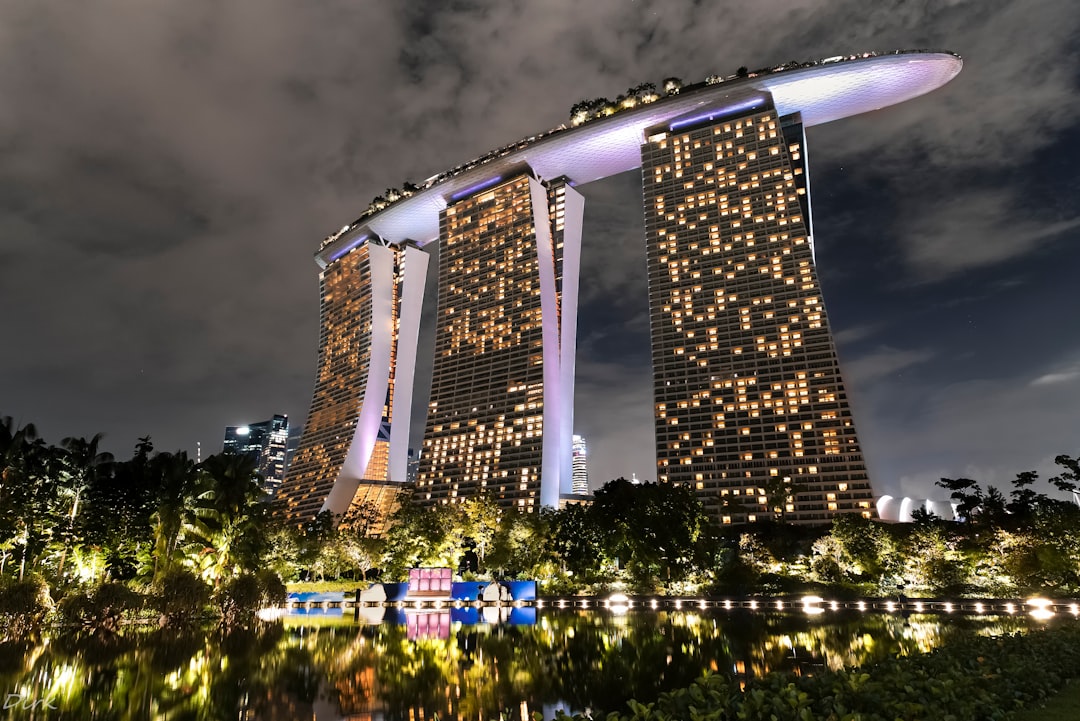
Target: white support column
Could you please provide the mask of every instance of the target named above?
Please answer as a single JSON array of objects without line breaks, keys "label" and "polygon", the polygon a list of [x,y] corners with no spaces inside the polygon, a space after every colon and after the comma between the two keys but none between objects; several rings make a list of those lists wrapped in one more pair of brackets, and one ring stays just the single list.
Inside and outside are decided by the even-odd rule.
[{"label": "white support column", "polygon": [[337,516],[347,511],[370,461],[380,427],[389,384],[391,352],[394,328],[393,324],[394,272],[395,250],[374,244],[368,244],[371,282],[371,312],[372,322],[367,379],[353,438],[339,475],[321,510],[328,510]]},{"label": "white support column", "polygon": [[562,403],[559,343],[559,308],[556,284],[554,255],[548,206],[547,189],[536,178],[530,178],[534,230],[537,246],[538,268],[541,297],[543,351],[544,402],[540,501],[541,505],[554,508],[558,507],[561,484],[560,474],[562,467],[560,452]]},{"label": "white support column", "polygon": [[406,482],[408,469],[408,452],[418,339],[429,258],[429,254],[417,248],[407,247],[404,251],[398,337],[397,344],[394,393],[391,418],[389,458],[389,481]]},{"label": "white support column", "polygon": [[583,196],[567,184],[564,191],[564,212],[560,357],[560,386],[561,396],[560,441],[561,467],[560,494],[572,493],[572,452],[574,428],[574,406],[577,318],[580,261],[584,200]]}]

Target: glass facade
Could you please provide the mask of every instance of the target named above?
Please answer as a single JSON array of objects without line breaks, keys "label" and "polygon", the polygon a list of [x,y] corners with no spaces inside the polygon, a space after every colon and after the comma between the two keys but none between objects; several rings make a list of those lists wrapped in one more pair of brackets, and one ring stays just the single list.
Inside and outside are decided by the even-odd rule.
[{"label": "glass facade", "polygon": [[226,427],[223,448],[224,452],[246,455],[254,459],[257,464],[257,471],[262,478],[263,488],[268,494],[273,495],[282,483],[285,473],[285,457],[289,431],[288,418],[284,415],[276,415],[267,421],[241,426]]},{"label": "glass facade", "polygon": [[572,493],[576,495],[584,495],[589,493],[587,462],[587,447],[585,437],[578,435],[574,435],[572,447]]},{"label": "glass facade", "polygon": [[753,112],[683,124],[676,122],[647,131],[642,160],[653,363],[658,479],[694,487],[707,509],[725,524],[779,518],[794,522],[824,522],[837,513],[872,514],[872,494],[841,375],[816,272],[811,235],[806,153],[799,116],[779,117],[767,101]]},{"label": "glass facade", "polygon": [[303,523],[325,509],[340,515],[349,509],[363,481],[405,481],[389,478],[389,441],[397,350],[399,294],[404,249],[367,242],[327,266],[320,275],[321,329],[316,387],[300,444],[279,494],[280,511],[290,520]]},{"label": "glass facade", "polygon": [[[570,487],[569,437],[562,443],[563,428],[572,423],[572,388],[573,338],[559,340],[563,329],[562,306],[576,314],[577,254],[568,259],[564,252],[566,195],[581,197],[562,180],[543,185],[529,173],[524,173],[450,204],[440,216],[439,295],[432,388],[418,475],[417,500],[427,503],[455,503],[483,492],[507,507],[530,511],[541,504],[556,506],[562,484]],[[574,284],[573,302],[567,306],[564,301],[564,265]],[[580,219],[572,242],[580,242]],[[565,369],[571,363],[567,389]]]}]

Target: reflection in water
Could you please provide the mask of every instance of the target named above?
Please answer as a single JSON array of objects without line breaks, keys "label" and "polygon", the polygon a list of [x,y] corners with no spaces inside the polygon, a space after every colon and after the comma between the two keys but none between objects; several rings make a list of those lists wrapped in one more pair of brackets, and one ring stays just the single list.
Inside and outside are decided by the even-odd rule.
[{"label": "reflection in water", "polygon": [[216,631],[131,628],[119,637],[55,636],[34,641],[0,644],[0,691],[6,698],[2,719],[292,719],[296,718],[408,720],[498,718],[527,719],[534,710],[553,717],[555,710],[622,709],[628,697],[649,703],[665,690],[688,685],[706,669],[740,679],[782,669],[809,675],[818,669],[861,665],[890,656],[926,652],[959,634],[1012,632],[1032,626],[1031,618],[853,614],[788,615],[730,611],[633,611],[622,616],[602,611],[464,608],[422,612],[395,608],[362,618],[291,618],[251,631],[224,635]]}]

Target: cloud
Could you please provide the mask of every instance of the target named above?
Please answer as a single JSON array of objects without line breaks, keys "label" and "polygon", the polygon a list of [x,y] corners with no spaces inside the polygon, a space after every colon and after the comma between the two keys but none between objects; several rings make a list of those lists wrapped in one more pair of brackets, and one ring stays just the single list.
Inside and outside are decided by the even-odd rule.
[{"label": "cloud", "polygon": [[1063,371],[1048,373],[1037,377],[1030,382],[1030,386],[1053,385],[1067,383],[1080,377],[1080,368],[1072,368]]},{"label": "cloud", "polygon": [[849,386],[868,388],[886,376],[891,376],[915,365],[925,362],[934,356],[934,351],[923,349],[913,349],[905,350],[881,346],[872,352],[845,362],[843,366],[845,381]]},{"label": "cloud", "polygon": [[1080,217],[1050,220],[1027,217],[1020,201],[1011,189],[994,188],[989,190],[973,191],[948,199],[944,199],[909,227],[908,239],[903,245],[907,261],[921,280],[938,280],[961,271],[1000,263],[1040,250],[1080,227]]}]

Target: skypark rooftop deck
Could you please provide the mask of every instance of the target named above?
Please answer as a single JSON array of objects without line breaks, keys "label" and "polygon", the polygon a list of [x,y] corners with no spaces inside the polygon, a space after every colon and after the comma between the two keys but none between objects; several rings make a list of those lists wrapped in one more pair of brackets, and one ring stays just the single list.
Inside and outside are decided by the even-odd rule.
[{"label": "skypark rooftop deck", "polygon": [[887,54],[866,54],[838,57],[793,67],[789,65],[734,78],[690,86],[679,92],[571,127],[562,127],[521,141],[429,179],[412,194],[358,220],[325,240],[315,257],[323,268],[374,234],[393,244],[411,240],[423,245],[438,239],[439,213],[448,203],[494,184],[527,166],[542,178],[569,177],[574,184],[583,184],[638,168],[646,130],[678,130],[710,117],[753,108],[771,97],[780,116],[800,112],[804,126],[812,126],[886,107],[923,95],[947,83],[961,71],[961,57],[944,51],[898,51]]}]

